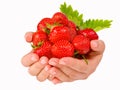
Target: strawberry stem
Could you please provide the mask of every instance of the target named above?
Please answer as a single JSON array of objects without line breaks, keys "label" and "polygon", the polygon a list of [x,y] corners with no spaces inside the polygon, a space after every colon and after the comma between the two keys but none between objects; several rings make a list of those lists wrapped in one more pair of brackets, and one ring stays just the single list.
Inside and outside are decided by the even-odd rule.
[{"label": "strawberry stem", "polygon": [[80,53],[77,51],[75,51],[74,53],[74,57],[75,56]]},{"label": "strawberry stem", "polygon": [[84,60],[88,66],[88,61],[84,55],[81,55]]}]

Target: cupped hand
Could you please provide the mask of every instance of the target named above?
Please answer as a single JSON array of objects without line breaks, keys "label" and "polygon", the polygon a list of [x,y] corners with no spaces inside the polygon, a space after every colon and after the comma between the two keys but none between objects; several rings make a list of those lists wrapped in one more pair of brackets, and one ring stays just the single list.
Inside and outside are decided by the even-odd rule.
[{"label": "cupped hand", "polygon": [[65,57],[60,59],[56,58],[52,58],[49,60],[49,64],[53,66],[55,67],[53,67],[49,70],[51,75],[54,77],[50,78],[49,78],[52,82],[56,84],[56,83],[65,82],[71,82],[77,80],[82,80],[87,78],[95,71],[101,60],[103,56],[103,53],[105,49],[105,45],[103,41],[101,40],[92,40],[91,43],[91,51],[86,57],[88,61],[88,64],[86,64],[86,63],[82,58],[82,60],[71,57]]},{"label": "cupped hand", "polygon": [[[91,43],[91,52],[86,56],[85,56],[88,61],[88,64],[86,64],[86,63],[83,59],[79,59],[71,57],[65,57],[60,59],[56,58],[51,58],[49,61],[48,58],[44,56],[40,58],[34,53],[32,53],[32,51],[24,56],[23,57],[21,61],[24,66],[29,67],[29,69],[28,70],[31,75],[36,76],[39,81],[46,81],[44,80],[48,79],[54,83],[55,84],[65,82],[71,82],[76,80],[80,80],[88,78],[96,69],[100,62],[103,56],[103,53],[105,49],[105,45],[103,41],[101,40],[92,40]],[[27,32],[25,35],[25,39],[29,44],[32,40],[32,32]]]}]

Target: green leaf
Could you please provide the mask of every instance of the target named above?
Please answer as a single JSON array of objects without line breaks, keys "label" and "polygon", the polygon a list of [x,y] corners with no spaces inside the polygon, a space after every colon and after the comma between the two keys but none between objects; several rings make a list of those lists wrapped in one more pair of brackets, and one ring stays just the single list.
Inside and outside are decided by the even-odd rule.
[{"label": "green leaf", "polygon": [[73,21],[76,25],[76,26],[80,27],[83,23],[83,14],[78,14],[80,13],[76,10],[73,10],[72,6],[70,5],[66,6],[68,5],[64,2],[64,4],[61,4],[60,9],[61,12],[65,14],[68,18],[69,20]]},{"label": "green leaf", "polygon": [[87,28],[91,28],[95,30],[96,32],[106,28],[109,28],[111,25],[112,20],[108,20],[98,19],[88,19],[90,20],[86,20],[83,24],[82,27],[83,29]]},{"label": "green leaf", "polygon": [[71,5],[67,5],[64,1],[64,4],[61,4],[60,7],[60,11],[65,14],[68,18],[69,20],[73,21],[76,25],[78,29],[82,29],[89,28],[94,29],[96,32],[106,28],[109,28],[111,25],[112,20],[108,20],[98,19],[89,19],[85,21],[83,19],[83,14],[78,14],[80,13],[76,10],[73,10],[72,6]]}]

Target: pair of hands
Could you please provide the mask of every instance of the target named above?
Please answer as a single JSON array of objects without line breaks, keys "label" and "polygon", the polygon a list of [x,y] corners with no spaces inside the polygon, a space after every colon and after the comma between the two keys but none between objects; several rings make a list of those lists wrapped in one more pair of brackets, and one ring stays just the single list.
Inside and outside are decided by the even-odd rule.
[{"label": "pair of hands", "polygon": [[[71,82],[77,80],[82,80],[88,78],[88,76],[92,74],[96,69],[102,58],[105,47],[105,45],[103,41],[101,40],[92,40],[90,46],[91,44],[91,51],[86,57],[88,61],[88,65],[86,64],[84,60],[77,59],[72,57],[64,57],[60,59],[56,58],[54,58],[48,59],[48,58],[44,56],[40,58],[39,57],[39,56],[34,53],[31,50],[31,52],[27,54],[22,57],[21,62],[24,66],[30,68],[28,69],[29,73],[33,76],[36,76],[37,80],[39,80],[41,82],[46,80],[47,79],[51,81],[55,84],[61,83],[64,82]],[[25,39],[29,44],[32,40],[32,32],[27,32],[25,35]]]}]

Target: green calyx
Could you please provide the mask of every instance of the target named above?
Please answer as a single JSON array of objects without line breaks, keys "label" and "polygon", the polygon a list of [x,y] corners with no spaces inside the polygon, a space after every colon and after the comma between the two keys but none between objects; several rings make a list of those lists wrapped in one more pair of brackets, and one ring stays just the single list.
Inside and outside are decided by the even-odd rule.
[{"label": "green calyx", "polygon": [[34,49],[36,49],[42,46],[44,42],[45,41],[41,41],[37,43],[39,44],[37,45],[30,44],[32,45],[30,46]]}]

